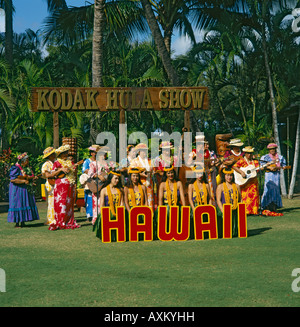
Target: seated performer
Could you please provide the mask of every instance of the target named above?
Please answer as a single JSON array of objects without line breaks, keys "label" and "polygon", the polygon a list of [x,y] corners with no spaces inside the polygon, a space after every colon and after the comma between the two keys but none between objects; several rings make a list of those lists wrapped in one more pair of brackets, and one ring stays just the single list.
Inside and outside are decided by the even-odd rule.
[{"label": "seated performer", "polygon": [[[247,215],[258,215],[259,205],[259,188],[257,175],[254,177],[249,179],[245,184],[240,186],[241,192],[242,201],[246,204],[246,211]],[[244,179],[247,175],[239,168],[244,167],[255,168],[259,168],[259,162],[253,159],[254,148],[250,146],[245,146],[247,147],[243,148],[244,155],[233,167],[237,172],[237,173],[241,174]]]},{"label": "seated performer", "polygon": [[235,184],[234,179],[234,172],[232,168],[228,168],[224,167],[222,171],[222,182],[218,185],[216,193],[217,202],[218,224],[218,233],[220,238],[222,234],[222,229],[223,223],[222,225],[223,213],[223,204],[231,204],[232,208],[232,236],[235,237],[238,235],[238,214],[237,209],[238,205],[241,201],[241,195],[239,186]]},{"label": "seated performer", "polygon": [[282,208],[282,201],[280,191],[280,169],[286,166],[286,162],[285,158],[277,153],[277,144],[273,143],[269,143],[267,147],[269,153],[261,157],[260,161],[262,165],[263,164],[267,163],[273,160],[277,162],[273,165],[270,165],[265,173],[264,190],[262,197],[262,201],[261,205],[264,210],[268,210],[274,212],[276,212],[278,208]]},{"label": "seated performer", "polygon": [[174,166],[169,167],[171,168],[164,168],[164,173],[161,184],[160,183],[158,204],[161,205],[174,206],[178,206],[180,202],[184,206],[186,205],[185,200],[184,194],[183,187],[182,183],[176,177]]},{"label": "seated performer", "polygon": [[[194,229],[193,228],[193,220],[195,208],[198,206],[212,204],[211,197],[211,193],[209,185],[207,183],[205,169],[203,166],[197,164],[193,167],[193,171],[196,175],[196,179],[191,179],[188,188],[188,200],[192,210],[190,212],[191,223],[190,225],[191,231],[190,238],[193,238]],[[203,222],[208,222],[208,218],[207,214],[203,214]],[[204,232],[204,237],[206,240],[209,236],[208,232]]]},{"label": "seated performer", "polygon": [[[103,186],[100,193],[100,213],[97,218],[94,224],[93,229],[96,233],[96,237],[101,238],[101,207],[110,207],[110,215],[111,219],[115,219],[116,215],[116,210],[118,206],[124,206],[124,193],[122,188],[121,179],[121,175],[119,172],[111,170],[108,175],[108,177]],[[114,231],[112,240],[115,241],[116,236]]]},{"label": "seated performer", "polygon": [[145,186],[141,183],[140,178],[140,169],[138,168],[130,168],[128,172],[129,172],[129,175],[127,183],[125,187],[124,188],[124,200],[127,211],[130,212],[131,207],[147,205],[148,204],[147,197],[147,190]]},{"label": "seated performer", "polygon": [[191,182],[188,187],[188,195],[189,203],[192,209],[192,212],[194,212],[195,208],[200,205],[204,205],[211,204],[210,197],[211,199],[210,193],[210,189],[207,183],[206,182],[205,170],[203,167],[199,166],[195,166],[193,169],[194,173],[196,173],[196,178],[191,180]]}]

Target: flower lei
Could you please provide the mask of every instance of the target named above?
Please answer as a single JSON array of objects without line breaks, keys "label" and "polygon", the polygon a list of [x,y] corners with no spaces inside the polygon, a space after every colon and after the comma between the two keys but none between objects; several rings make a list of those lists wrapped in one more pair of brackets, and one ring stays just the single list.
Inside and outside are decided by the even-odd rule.
[{"label": "flower lei", "polygon": [[[202,185],[203,191],[203,196],[201,196],[201,193],[200,193],[197,181],[196,180],[193,184],[196,192],[196,197],[198,205],[206,205],[207,203],[207,190],[206,185],[203,181]],[[202,200],[203,198],[203,202]]]},{"label": "flower lei", "polygon": [[[168,205],[171,206],[172,206],[172,196],[168,181],[166,181],[166,189]],[[176,207],[177,203],[177,182],[174,182],[173,185],[174,186],[173,191],[173,198],[174,204]]]},{"label": "flower lei", "polygon": [[[136,201],[134,189],[130,187],[129,190],[130,195],[131,197],[131,201],[133,205],[134,208],[136,205]],[[141,204],[139,205],[143,206],[144,204],[144,195],[143,190],[141,185],[139,184],[138,186],[139,192],[141,195]]]},{"label": "flower lei", "polygon": [[[110,187],[110,185],[107,186],[107,191],[109,202],[109,206],[111,211],[114,216],[116,216],[115,206],[114,203]],[[118,197],[118,202],[117,206],[120,206],[121,196],[121,191],[117,188],[116,188],[119,198]]]},{"label": "flower lei", "polygon": [[[233,210],[237,209],[238,201],[238,191],[237,187],[235,183],[232,184],[233,194],[232,192],[233,199],[232,210]],[[225,181],[223,184],[223,190],[226,204],[230,204],[231,202],[231,197],[229,193],[227,186]]]},{"label": "flower lei", "polygon": [[71,184],[75,184],[76,181],[73,166],[73,164],[71,160],[65,160],[58,158],[58,162],[60,163],[63,168],[70,168],[70,172],[64,176],[69,180],[69,181]]}]

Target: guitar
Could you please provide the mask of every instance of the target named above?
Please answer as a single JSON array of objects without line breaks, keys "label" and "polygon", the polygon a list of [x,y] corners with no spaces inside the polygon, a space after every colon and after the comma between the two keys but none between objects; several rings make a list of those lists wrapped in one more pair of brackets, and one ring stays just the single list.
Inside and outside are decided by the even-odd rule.
[{"label": "guitar", "polygon": [[243,179],[242,175],[234,170],[234,174],[235,182],[236,184],[241,186],[245,184],[251,179],[256,177],[257,175],[257,171],[259,170],[263,170],[269,166],[277,162],[277,160],[274,160],[264,165],[259,167],[255,167],[254,165],[249,165],[246,167],[244,167],[238,168],[246,174],[246,177],[244,178]]}]

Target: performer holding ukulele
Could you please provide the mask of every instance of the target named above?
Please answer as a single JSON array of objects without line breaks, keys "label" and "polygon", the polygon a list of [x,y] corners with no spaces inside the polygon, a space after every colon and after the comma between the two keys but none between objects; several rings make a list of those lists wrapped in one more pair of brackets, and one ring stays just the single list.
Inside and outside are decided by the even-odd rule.
[{"label": "performer holding ukulele", "polygon": [[267,163],[271,161],[276,161],[276,163],[268,167],[268,169],[265,175],[264,190],[262,198],[262,202],[261,205],[264,210],[268,210],[272,212],[276,212],[278,208],[282,208],[282,201],[280,191],[280,169],[288,169],[292,167],[288,166],[287,168],[285,158],[277,153],[277,144],[273,143],[269,143],[267,147],[269,153],[261,157],[260,162],[263,163]]}]

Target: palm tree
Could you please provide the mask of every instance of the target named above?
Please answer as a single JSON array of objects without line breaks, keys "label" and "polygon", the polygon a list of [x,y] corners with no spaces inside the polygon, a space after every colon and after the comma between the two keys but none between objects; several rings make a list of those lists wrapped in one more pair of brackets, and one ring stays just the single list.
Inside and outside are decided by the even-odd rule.
[{"label": "palm tree", "polygon": [[0,8],[3,8],[5,12],[5,55],[6,59],[9,63],[11,66],[13,63],[13,10],[14,12],[13,4],[12,0],[0,0]]}]

